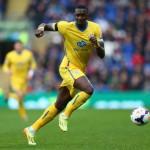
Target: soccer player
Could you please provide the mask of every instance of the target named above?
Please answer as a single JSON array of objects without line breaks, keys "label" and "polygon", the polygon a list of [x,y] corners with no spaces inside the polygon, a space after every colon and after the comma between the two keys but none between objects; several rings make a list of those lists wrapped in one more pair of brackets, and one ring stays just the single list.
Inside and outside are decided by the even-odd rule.
[{"label": "soccer player", "polygon": [[31,51],[28,50],[23,47],[23,43],[19,40],[15,42],[14,46],[14,50],[10,51],[6,56],[3,67],[3,71],[10,75],[10,86],[9,93],[8,97],[14,97],[18,102],[18,108],[20,117],[24,120],[27,120],[27,114],[23,105],[23,98],[26,93],[28,84],[28,82],[32,77],[34,73],[34,71],[36,67],[36,63],[32,54]]},{"label": "soccer player", "polygon": [[[88,9],[84,6],[79,6],[75,8],[75,21],[71,22],[64,21],[60,21],[56,23],[48,24],[43,23],[39,25],[36,31],[35,35],[39,38],[43,36],[45,31],[57,31],[63,36],[64,40],[64,47],[65,55],[60,65],[59,70],[61,76],[63,80],[60,86],[58,96],[56,102],[52,105],[47,108],[39,119],[35,121],[32,125],[24,129],[24,132],[27,138],[29,145],[36,145],[36,142],[34,140],[35,133],[42,127],[46,125],[49,122],[53,120],[58,113],[60,113],[59,118],[59,126],[61,130],[66,131],[68,130],[67,126],[68,120],[74,110],[78,108],[83,104],[90,98],[93,93],[93,87],[85,74],[85,69],[87,65],[90,55],[95,48],[97,53],[100,58],[104,58],[105,54],[104,46],[104,42],[103,42],[101,29],[98,24],[88,20]],[[72,101],[69,103],[67,102]]]}]

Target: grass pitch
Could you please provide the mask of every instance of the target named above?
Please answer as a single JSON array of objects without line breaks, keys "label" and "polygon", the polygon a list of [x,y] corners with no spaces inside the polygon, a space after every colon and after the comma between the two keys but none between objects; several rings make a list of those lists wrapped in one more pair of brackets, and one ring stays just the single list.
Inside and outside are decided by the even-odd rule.
[{"label": "grass pitch", "polygon": [[37,146],[33,147],[34,146],[28,146],[27,142],[22,133],[23,128],[31,124],[36,119],[41,115],[42,111],[36,110],[32,110],[28,111],[29,116],[30,120],[26,123],[20,120],[16,111],[9,110],[5,109],[0,109],[0,150],[10,150],[8,149],[15,150],[47,150],[150,150],[150,124],[142,126],[137,126],[131,123],[130,118],[130,111],[126,110],[79,110],[75,112],[69,122],[69,130],[66,134],[59,130],[58,125],[58,117],[51,123],[47,125],[38,132],[36,138]]}]

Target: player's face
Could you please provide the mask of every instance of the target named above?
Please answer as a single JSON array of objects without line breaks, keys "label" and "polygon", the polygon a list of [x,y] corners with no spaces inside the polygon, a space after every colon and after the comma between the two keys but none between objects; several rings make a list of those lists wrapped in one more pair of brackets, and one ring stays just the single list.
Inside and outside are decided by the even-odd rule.
[{"label": "player's face", "polygon": [[14,44],[14,48],[17,52],[21,52],[23,49],[23,44],[18,42]]},{"label": "player's face", "polygon": [[80,25],[86,24],[85,23],[87,19],[87,11],[85,10],[80,9],[76,9],[75,12],[76,23]]}]

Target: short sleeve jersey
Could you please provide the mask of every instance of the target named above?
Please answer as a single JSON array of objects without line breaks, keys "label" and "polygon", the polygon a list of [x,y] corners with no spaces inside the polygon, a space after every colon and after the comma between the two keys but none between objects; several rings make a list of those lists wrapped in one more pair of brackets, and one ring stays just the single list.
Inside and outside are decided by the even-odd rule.
[{"label": "short sleeve jersey", "polygon": [[59,33],[64,37],[64,43],[65,57],[67,57],[67,60],[79,68],[84,71],[86,66],[87,66],[88,61],[91,53],[93,49],[93,47],[90,41],[89,42],[89,37],[92,33],[93,34],[95,35],[97,39],[101,38],[102,34],[100,26],[96,23],[89,21],[87,21],[87,26],[85,30],[83,31],[82,31],[77,27],[75,22],[74,22],[61,21],[57,23]]}]

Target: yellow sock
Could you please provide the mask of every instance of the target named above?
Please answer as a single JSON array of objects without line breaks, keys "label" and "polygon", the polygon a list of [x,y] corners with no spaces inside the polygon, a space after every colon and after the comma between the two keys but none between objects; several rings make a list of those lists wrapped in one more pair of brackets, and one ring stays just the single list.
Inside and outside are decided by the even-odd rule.
[{"label": "yellow sock", "polygon": [[49,122],[54,119],[54,118],[58,113],[58,111],[54,104],[50,106],[49,106],[44,112],[40,118],[36,121],[35,120],[35,124],[34,122],[31,127],[36,131],[40,129],[41,127],[45,125]]},{"label": "yellow sock", "polygon": [[23,120],[27,120],[27,114],[24,106],[23,103],[22,99],[19,98],[16,93],[10,93],[10,97],[12,97],[16,99],[18,103],[18,111],[19,115]]},{"label": "yellow sock", "polygon": [[85,92],[79,92],[78,95],[77,93],[73,99],[73,102],[69,103],[65,109],[64,112],[65,116],[70,117],[73,111],[80,107],[83,103],[85,103],[90,96],[90,95]]},{"label": "yellow sock", "polygon": [[23,105],[23,102],[19,102],[19,108],[18,109],[20,117],[25,120],[27,119],[27,114],[25,109]]}]

